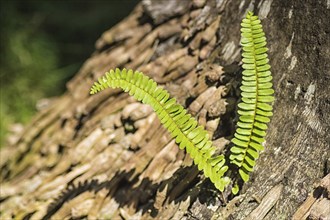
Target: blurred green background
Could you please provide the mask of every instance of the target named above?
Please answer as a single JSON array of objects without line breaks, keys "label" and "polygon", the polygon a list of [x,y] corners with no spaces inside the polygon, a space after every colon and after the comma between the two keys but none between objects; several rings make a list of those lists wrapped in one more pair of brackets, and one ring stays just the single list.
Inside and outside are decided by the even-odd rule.
[{"label": "blurred green background", "polygon": [[38,100],[47,97],[57,96],[65,92],[65,84],[77,71],[94,50],[94,43],[102,33],[117,23],[129,14],[138,2],[138,0],[73,0],[69,1],[59,0],[1,0],[0,15],[1,40],[0,51],[0,127],[0,146],[4,145],[9,126],[14,123],[26,124],[36,112],[36,104]]}]

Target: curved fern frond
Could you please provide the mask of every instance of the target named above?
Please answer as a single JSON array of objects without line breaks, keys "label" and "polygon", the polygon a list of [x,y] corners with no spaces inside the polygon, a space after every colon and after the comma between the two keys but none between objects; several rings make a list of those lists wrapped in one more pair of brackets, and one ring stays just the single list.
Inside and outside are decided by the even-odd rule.
[{"label": "curved fern frond", "polygon": [[232,140],[234,145],[231,149],[231,153],[230,157],[231,163],[236,164],[239,168],[239,174],[245,182],[249,180],[249,172],[253,171],[256,159],[259,157],[259,152],[264,150],[263,142],[266,134],[267,124],[270,120],[270,116],[272,116],[272,107],[269,103],[273,102],[274,98],[273,96],[274,92],[272,88],[272,76],[270,70],[269,60],[267,55],[266,38],[262,28],[261,21],[252,12],[248,12],[246,18],[242,20],[241,37],[243,69],[242,75],[243,75],[241,90],[242,102],[238,104],[239,109],[238,113],[240,116],[237,125],[237,129]]},{"label": "curved fern frond", "polygon": [[203,170],[206,177],[209,177],[219,191],[224,191],[225,186],[229,184],[230,180],[228,177],[222,177],[228,168],[225,164],[225,159],[223,155],[212,157],[215,151],[215,148],[210,140],[207,132],[202,126],[198,126],[197,122],[182,106],[177,103],[175,98],[171,98],[168,92],[164,89],[156,85],[158,84],[141,72],[123,69],[123,70],[116,69],[115,71],[111,70],[98,80],[91,89],[90,93],[94,94],[109,87],[114,88],[120,88],[127,92],[138,100],[146,104],[150,105],[157,114],[162,124],[171,134],[181,149],[186,149],[196,165],[197,165],[199,170]]}]

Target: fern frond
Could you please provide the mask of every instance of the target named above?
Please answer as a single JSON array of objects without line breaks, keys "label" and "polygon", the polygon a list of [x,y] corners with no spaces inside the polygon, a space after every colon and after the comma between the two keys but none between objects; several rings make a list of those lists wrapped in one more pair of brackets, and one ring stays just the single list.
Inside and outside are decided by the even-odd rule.
[{"label": "fern frond", "polygon": [[181,149],[185,149],[193,159],[199,170],[203,170],[206,177],[209,177],[219,191],[223,191],[226,185],[228,185],[230,181],[228,177],[222,177],[228,168],[225,164],[225,159],[223,155],[212,157],[215,151],[215,148],[210,140],[207,132],[202,126],[198,126],[197,122],[182,106],[177,103],[175,98],[171,98],[168,92],[164,89],[156,85],[158,84],[141,72],[123,69],[123,70],[116,69],[115,71],[111,70],[98,80],[91,89],[90,93],[94,94],[109,87],[114,88],[120,88],[127,92],[138,100],[146,104],[150,105],[157,114],[162,124],[171,134]]},{"label": "fern frond", "polygon": [[246,18],[242,20],[241,37],[243,69],[244,69],[242,73],[243,77],[241,89],[242,102],[238,104],[239,109],[238,113],[240,116],[237,125],[237,129],[232,140],[234,145],[231,149],[231,153],[230,157],[231,163],[236,164],[239,168],[239,174],[245,182],[249,180],[249,172],[253,171],[256,159],[259,157],[259,152],[264,150],[263,142],[266,134],[267,124],[270,120],[270,116],[272,116],[272,107],[269,103],[273,102],[274,98],[273,96],[274,92],[272,88],[272,76],[270,70],[269,60],[267,55],[266,38],[262,28],[261,21],[249,11]]}]

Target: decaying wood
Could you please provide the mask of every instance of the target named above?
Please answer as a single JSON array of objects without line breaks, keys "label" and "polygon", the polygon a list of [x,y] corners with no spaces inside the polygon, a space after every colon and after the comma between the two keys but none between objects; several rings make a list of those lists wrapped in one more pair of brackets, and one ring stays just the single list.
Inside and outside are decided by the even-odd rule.
[{"label": "decaying wood", "polygon": [[329,218],[330,214],[330,201],[329,197],[330,193],[330,174],[329,174],[321,180],[321,182],[316,185],[314,190],[297,210],[294,214],[292,219],[296,220],[309,218],[307,219],[325,219]]},{"label": "decaying wood", "polygon": [[274,186],[263,198],[258,207],[251,212],[246,219],[248,220],[259,219],[263,219],[270,210],[276,203],[279,199],[281,195],[283,189],[283,185],[279,184],[279,185]]},{"label": "decaying wood", "polygon": [[[96,43],[96,50],[67,85],[67,93],[42,105],[40,111],[25,129],[14,129],[8,147],[2,148],[0,157],[1,174],[0,215],[2,219],[171,219],[283,219],[326,218],[329,213],[329,175],[319,184],[320,180],[329,173],[329,111],[330,107],[329,66],[330,55],[329,30],[329,4],[324,1],[301,1],[259,0],[255,1],[201,0],[188,1],[182,0],[161,1],[143,0],[129,16],[117,25],[104,33]],[[261,154],[251,178],[235,198],[230,192],[230,187],[223,193],[218,192],[214,187],[193,164],[189,156],[176,145],[149,107],[139,103],[121,91],[110,89],[90,97],[89,89],[93,82],[110,68],[121,67],[137,69],[144,72],[168,90],[208,131],[218,151],[228,152],[230,139],[233,135],[240,74],[239,24],[248,9],[260,14],[268,40],[275,90],[274,115],[269,126],[265,151]]]}]

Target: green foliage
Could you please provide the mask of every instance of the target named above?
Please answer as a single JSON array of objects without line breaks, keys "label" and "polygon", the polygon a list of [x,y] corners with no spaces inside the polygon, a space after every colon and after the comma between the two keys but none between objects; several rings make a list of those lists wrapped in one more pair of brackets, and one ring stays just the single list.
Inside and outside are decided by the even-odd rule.
[{"label": "green foliage", "polygon": [[237,125],[237,129],[232,140],[234,145],[231,149],[231,153],[230,157],[231,163],[236,164],[239,168],[239,174],[245,182],[249,180],[249,172],[252,172],[260,151],[264,150],[263,142],[266,134],[267,124],[270,120],[270,116],[272,116],[272,107],[269,103],[273,102],[274,98],[274,91],[272,88],[272,78],[270,70],[269,60],[267,54],[266,39],[265,34],[262,29],[261,21],[249,11],[246,17],[241,24],[241,43],[243,51],[243,77],[241,89],[242,102],[238,104],[239,109],[238,113],[240,116]]},{"label": "green foliage", "polygon": [[229,184],[230,180],[228,177],[222,177],[228,168],[225,164],[225,160],[224,155],[213,156],[215,148],[209,138],[209,136],[202,126],[198,126],[197,122],[182,106],[177,103],[175,98],[171,98],[168,92],[164,89],[156,85],[158,84],[141,72],[123,69],[123,70],[116,69],[115,71],[111,70],[98,80],[91,89],[90,93],[94,94],[109,87],[114,88],[120,88],[143,103],[150,105],[157,114],[162,124],[171,134],[181,149],[185,149],[193,159],[199,170],[203,170],[206,177],[209,177],[219,191],[224,191],[225,186]]},{"label": "green foliage", "polygon": [[57,96],[65,92],[65,84],[77,71],[87,57],[95,50],[94,43],[101,33],[117,23],[137,4],[138,0],[108,1],[97,0],[93,1],[52,1],[48,0],[38,1],[5,0],[0,2],[0,11],[1,15],[0,24],[1,33],[0,38],[1,42],[0,47],[1,58],[0,65],[0,147],[4,146],[4,141],[9,125],[15,123],[27,123],[36,112],[36,102],[44,97]]},{"label": "green foliage", "polygon": [[2,146],[7,129],[9,125],[15,122],[26,123],[36,113],[36,101],[46,96],[58,95],[63,91],[64,87],[59,90],[59,84],[62,84],[61,80],[65,77],[66,71],[63,69],[58,69],[58,51],[55,46],[48,38],[45,34],[40,33],[35,36],[36,24],[28,25],[24,23],[23,18],[18,15],[11,17],[8,11],[3,14],[1,41],[1,49],[2,57],[0,61],[0,86],[1,90],[0,109],[0,124],[1,128],[0,139],[0,145]]}]

